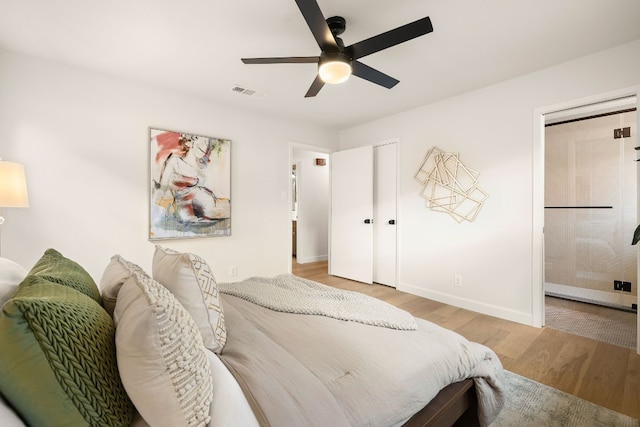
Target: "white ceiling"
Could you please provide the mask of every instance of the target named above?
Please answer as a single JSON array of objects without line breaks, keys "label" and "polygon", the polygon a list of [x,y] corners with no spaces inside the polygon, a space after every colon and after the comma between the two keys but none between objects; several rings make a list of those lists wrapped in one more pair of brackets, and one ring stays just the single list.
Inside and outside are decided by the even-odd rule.
[{"label": "white ceiling", "polygon": [[[401,80],[391,91],[353,76],[341,86],[326,85],[315,98],[303,98],[317,72],[315,64],[246,65],[241,63],[240,57],[293,56],[315,56],[320,52],[294,0],[109,0],[0,0],[0,47],[59,62],[191,93],[241,108],[337,128],[346,128],[538,70],[640,38],[640,0],[394,0],[318,0],[325,17],[340,15],[347,19],[347,29],[341,38],[348,45],[426,16],[431,18],[435,32],[360,59],[364,63]],[[249,96],[232,92],[235,84],[252,89],[264,96]]]}]

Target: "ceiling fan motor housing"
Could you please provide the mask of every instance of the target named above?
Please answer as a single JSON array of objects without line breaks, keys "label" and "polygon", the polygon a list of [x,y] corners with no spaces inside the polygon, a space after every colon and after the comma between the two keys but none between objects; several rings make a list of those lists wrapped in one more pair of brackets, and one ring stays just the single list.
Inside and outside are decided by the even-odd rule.
[{"label": "ceiling fan motor housing", "polygon": [[338,36],[345,32],[346,26],[346,22],[345,18],[338,16],[334,16],[326,19],[327,24],[330,30],[334,36]]},{"label": "ceiling fan motor housing", "polygon": [[320,59],[319,63],[321,64],[327,62],[332,62],[337,61],[342,62],[349,63],[353,60],[350,56],[343,52],[322,52],[320,55]]}]

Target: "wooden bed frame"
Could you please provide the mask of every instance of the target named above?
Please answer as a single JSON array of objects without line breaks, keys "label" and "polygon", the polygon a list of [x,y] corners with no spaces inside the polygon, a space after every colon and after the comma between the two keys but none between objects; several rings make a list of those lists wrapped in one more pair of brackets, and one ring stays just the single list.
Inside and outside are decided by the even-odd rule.
[{"label": "wooden bed frame", "polygon": [[478,403],[474,381],[471,378],[466,380],[456,383],[450,385],[441,390],[431,402],[407,421],[402,427],[423,427],[430,426],[434,427],[455,426],[479,426],[479,422],[477,413],[478,407]]}]

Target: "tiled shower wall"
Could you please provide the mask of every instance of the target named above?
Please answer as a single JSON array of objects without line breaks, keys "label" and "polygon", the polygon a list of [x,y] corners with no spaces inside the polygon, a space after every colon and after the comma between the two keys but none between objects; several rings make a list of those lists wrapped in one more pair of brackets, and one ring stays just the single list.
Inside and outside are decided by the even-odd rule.
[{"label": "tiled shower wall", "polygon": [[[589,300],[597,299],[594,295],[600,295],[605,300],[615,300],[622,291],[613,291],[614,280],[632,282],[632,293],[624,292],[628,297],[637,295],[637,247],[630,244],[637,224],[637,194],[636,159],[640,152],[633,148],[638,144],[637,138],[636,111],[545,127],[545,283],[572,287],[571,291],[578,294],[582,291]],[[631,127],[631,138],[614,139],[614,128]]]}]

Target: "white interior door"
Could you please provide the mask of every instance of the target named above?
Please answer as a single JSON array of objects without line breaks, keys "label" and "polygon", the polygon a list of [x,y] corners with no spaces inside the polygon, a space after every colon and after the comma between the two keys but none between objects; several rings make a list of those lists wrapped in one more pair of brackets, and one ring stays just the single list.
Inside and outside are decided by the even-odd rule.
[{"label": "white interior door", "polygon": [[367,146],[358,148],[336,152],[331,155],[331,218],[329,274],[366,283],[373,283],[373,146]]},{"label": "white interior door", "polygon": [[374,146],[374,198],[373,202],[374,210],[373,281],[388,286],[396,287],[396,247],[397,231],[396,220],[397,216],[396,201],[397,188],[396,173],[397,164],[396,157],[396,143]]}]

